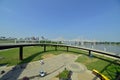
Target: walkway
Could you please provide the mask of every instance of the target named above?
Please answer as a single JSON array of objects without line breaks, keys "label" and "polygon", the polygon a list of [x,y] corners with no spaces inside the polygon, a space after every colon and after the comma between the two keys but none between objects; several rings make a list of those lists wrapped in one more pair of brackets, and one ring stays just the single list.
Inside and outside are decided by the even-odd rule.
[{"label": "walkway", "polygon": [[[49,58],[44,59],[45,64],[43,65],[41,65],[39,61],[32,62],[28,64],[27,65],[27,66],[21,73],[17,79],[19,80],[23,80],[21,79],[26,76],[30,78],[30,80],[59,80],[54,78],[56,76],[66,68],[72,71],[73,71],[72,80],[80,80],[78,79],[87,80],[98,80],[100,79],[95,79],[96,77],[90,72],[92,71],[88,71],[86,67],[84,65],[74,62],[77,58],[78,56],[71,54],[60,54],[60,55]],[[3,80],[16,80],[14,79],[19,72],[19,70],[21,70],[19,66],[14,70],[12,70],[13,66],[9,67],[2,68],[6,70],[6,73],[2,75],[0,75],[0,78]],[[48,75],[44,77],[40,77],[39,75],[39,71],[41,70],[45,70],[46,71]],[[9,74],[5,74],[8,72],[9,72]],[[2,69],[1,67],[0,69]],[[23,66],[24,68],[24,65]]]}]

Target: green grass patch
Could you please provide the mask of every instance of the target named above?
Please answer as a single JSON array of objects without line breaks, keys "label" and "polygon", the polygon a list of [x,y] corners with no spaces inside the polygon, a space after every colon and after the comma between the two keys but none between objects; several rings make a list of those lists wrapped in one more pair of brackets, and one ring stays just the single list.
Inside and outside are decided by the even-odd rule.
[{"label": "green grass patch", "polygon": [[93,69],[99,70],[98,71],[106,76],[111,80],[115,80],[116,76],[116,74],[120,72],[120,68],[119,64],[120,66],[119,62],[120,62],[119,60],[115,60],[107,57],[99,56],[101,55],[97,56],[99,55],[96,56],[96,55],[92,57],[93,58],[83,55],[79,57],[77,57],[79,58],[75,61],[83,64],[90,70],[94,70]]},{"label": "green grass patch", "polygon": [[[23,63],[26,63],[39,60],[43,58],[41,57],[45,54],[51,54],[58,55],[62,53],[73,53],[71,52],[66,52],[65,47],[58,47],[58,49],[59,50],[55,51],[55,47],[49,46],[46,48],[48,50],[46,52],[42,52],[44,51],[44,48],[40,46],[33,46],[29,47],[24,47],[23,50],[23,59],[21,62],[19,59],[19,48],[14,48],[6,50],[1,50],[0,53],[0,65],[2,65],[7,64],[8,66],[15,65]],[[77,54],[76,52],[75,54]]]},{"label": "green grass patch", "polygon": [[65,69],[65,70],[60,73],[59,74],[59,75],[55,76],[61,79],[62,78],[63,79],[67,79],[68,77],[69,71]]},{"label": "green grass patch", "polygon": [[0,44],[3,43],[15,43],[15,40],[0,40]]},{"label": "green grass patch", "polygon": [[11,65],[15,65],[15,64],[19,63],[19,53],[18,55],[19,49],[18,48],[14,48],[12,49],[1,51],[0,52],[0,57],[2,57],[2,59],[0,59],[0,65],[5,64]]}]

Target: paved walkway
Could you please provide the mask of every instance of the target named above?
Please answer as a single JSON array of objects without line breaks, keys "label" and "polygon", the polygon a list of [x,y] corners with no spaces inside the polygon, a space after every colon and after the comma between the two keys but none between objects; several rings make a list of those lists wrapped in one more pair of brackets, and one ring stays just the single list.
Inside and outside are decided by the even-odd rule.
[{"label": "paved walkway", "polygon": [[[30,62],[32,63],[24,64],[23,63],[22,68],[21,70],[20,66],[13,66],[2,68],[0,68],[1,69],[3,69],[7,72],[2,75],[0,75],[0,79],[1,78],[0,80],[23,80],[21,79],[26,76],[30,78],[30,80],[59,80],[55,78],[54,77],[56,76],[66,68],[72,71],[73,71],[72,78],[72,80],[80,80],[78,79],[87,80],[100,80],[98,79],[93,79],[96,78],[91,72],[87,70],[87,69],[84,65],[74,62],[77,58],[78,56],[71,54],[61,54],[57,56],[55,56],[51,58],[44,59],[45,64],[43,65],[40,64],[40,61]],[[44,77],[40,77],[39,74],[40,70],[44,70],[46,71],[48,75]]]},{"label": "paved walkway", "polygon": [[71,76],[72,80],[79,80],[78,77],[78,73],[73,72],[72,77]]}]

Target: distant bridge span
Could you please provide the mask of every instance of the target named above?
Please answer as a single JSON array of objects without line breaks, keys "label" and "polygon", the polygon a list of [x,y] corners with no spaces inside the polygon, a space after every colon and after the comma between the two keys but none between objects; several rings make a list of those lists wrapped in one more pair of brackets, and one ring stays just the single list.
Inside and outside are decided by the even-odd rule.
[{"label": "distant bridge span", "polygon": [[21,44],[0,44],[0,50],[14,48],[19,48],[19,59],[22,60],[23,60],[23,47],[32,46],[43,46],[44,48],[44,53],[46,50],[46,46],[54,46],[56,51],[58,46],[62,47],[66,47],[66,50],[69,51],[69,47],[72,48],[74,48],[88,51],[88,54],[90,57],[91,53],[91,52],[95,52],[101,54],[102,54],[113,57],[118,58],[120,58],[120,56],[112,54],[111,54],[107,52],[102,51],[93,49],[80,47],[78,46],[68,45],[62,44],[58,44],[44,43],[28,43],[30,44],[26,43],[28,44],[25,43]]}]

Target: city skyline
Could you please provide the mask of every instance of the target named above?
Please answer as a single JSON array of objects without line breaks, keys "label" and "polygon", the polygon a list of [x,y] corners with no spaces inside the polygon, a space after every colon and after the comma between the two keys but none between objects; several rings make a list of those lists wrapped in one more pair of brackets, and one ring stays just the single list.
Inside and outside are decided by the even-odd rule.
[{"label": "city skyline", "polygon": [[43,36],[49,39],[55,39],[61,37],[62,37],[66,39],[74,39],[81,38],[91,40],[110,41],[115,41],[119,42],[120,40],[119,33],[120,35],[120,1],[116,0],[99,0],[101,1],[91,0],[92,1],[86,0],[61,0],[55,1],[57,0],[35,0],[37,1],[29,0],[19,0],[21,1],[15,0],[1,0],[0,3],[0,36],[11,37],[15,37],[19,38],[24,37],[30,37],[32,36],[39,37]]}]

